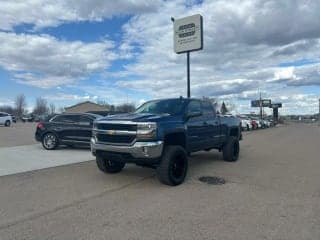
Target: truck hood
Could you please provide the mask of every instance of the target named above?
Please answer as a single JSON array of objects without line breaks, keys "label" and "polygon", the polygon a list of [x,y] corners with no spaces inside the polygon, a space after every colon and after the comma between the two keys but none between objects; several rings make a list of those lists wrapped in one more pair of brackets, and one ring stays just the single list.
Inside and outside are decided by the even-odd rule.
[{"label": "truck hood", "polygon": [[170,121],[180,120],[180,118],[172,116],[168,114],[159,114],[139,113],[128,113],[126,114],[120,114],[107,116],[99,119],[99,121],[123,121],[142,122],[160,122],[165,120],[166,121]]}]

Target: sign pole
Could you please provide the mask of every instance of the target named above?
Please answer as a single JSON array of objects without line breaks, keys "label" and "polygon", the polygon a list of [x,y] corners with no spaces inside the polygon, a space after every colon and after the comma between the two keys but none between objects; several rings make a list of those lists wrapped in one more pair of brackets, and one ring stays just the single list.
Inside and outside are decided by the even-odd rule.
[{"label": "sign pole", "polygon": [[318,120],[318,126],[320,126],[320,97],[319,99],[319,107]]},{"label": "sign pole", "polygon": [[189,99],[191,94],[190,93],[190,53],[188,50],[187,55],[187,96]]},{"label": "sign pole", "polygon": [[172,16],[171,20],[173,23],[173,34],[174,48],[174,52],[178,54],[183,53],[187,53],[187,98],[191,98],[190,74],[190,52],[194,51],[203,50],[203,20],[201,14],[196,14],[194,15],[178,19],[175,20]]},{"label": "sign pole", "polygon": [[261,91],[260,94],[260,119],[262,119],[262,102]]}]

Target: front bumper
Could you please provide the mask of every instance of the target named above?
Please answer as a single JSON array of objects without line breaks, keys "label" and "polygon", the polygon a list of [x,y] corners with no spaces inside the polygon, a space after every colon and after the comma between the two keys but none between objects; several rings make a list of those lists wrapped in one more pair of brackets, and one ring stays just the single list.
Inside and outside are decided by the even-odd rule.
[{"label": "front bumper", "polygon": [[130,154],[133,158],[142,159],[154,159],[158,158],[162,155],[163,145],[163,141],[147,142],[135,142],[132,146],[114,145],[104,144],[98,143],[96,142],[95,138],[91,138],[91,151],[95,156],[97,151],[101,151],[106,152],[124,154]]}]

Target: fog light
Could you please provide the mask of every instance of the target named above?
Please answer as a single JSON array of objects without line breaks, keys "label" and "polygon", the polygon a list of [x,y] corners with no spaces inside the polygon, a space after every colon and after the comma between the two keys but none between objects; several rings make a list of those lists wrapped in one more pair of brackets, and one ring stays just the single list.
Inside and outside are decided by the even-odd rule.
[{"label": "fog light", "polygon": [[148,156],[148,148],[146,147],[142,147],[142,152],[143,150],[144,155]]}]

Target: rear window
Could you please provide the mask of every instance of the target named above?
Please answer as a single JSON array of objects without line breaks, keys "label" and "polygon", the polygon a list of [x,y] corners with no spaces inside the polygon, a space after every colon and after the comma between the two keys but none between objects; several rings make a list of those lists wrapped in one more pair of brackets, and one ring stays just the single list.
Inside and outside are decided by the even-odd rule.
[{"label": "rear window", "polygon": [[211,103],[207,101],[203,101],[202,104],[202,110],[204,115],[214,115],[215,113],[214,114],[214,109]]},{"label": "rear window", "polygon": [[54,122],[61,123],[78,123],[79,121],[79,116],[77,115],[60,115],[55,117],[50,121]]},{"label": "rear window", "polygon": [[144,104],[136,110],[136,113],[142,113],[159,114],[163,114],[178,115],[182,113],[185,100],[181,99],[167,99],[165,100],[156,100],[148,102]]}]

